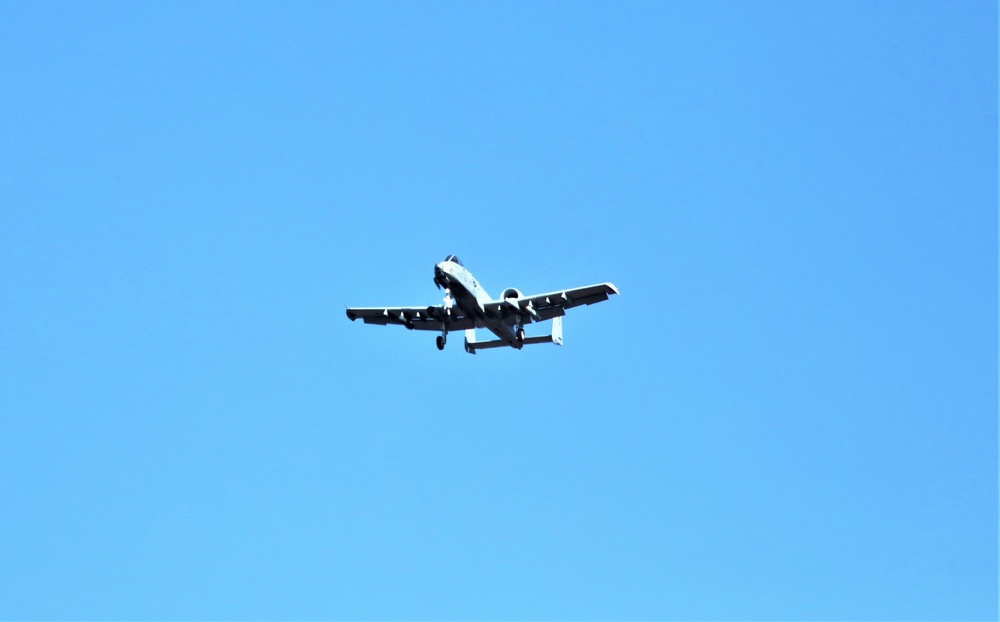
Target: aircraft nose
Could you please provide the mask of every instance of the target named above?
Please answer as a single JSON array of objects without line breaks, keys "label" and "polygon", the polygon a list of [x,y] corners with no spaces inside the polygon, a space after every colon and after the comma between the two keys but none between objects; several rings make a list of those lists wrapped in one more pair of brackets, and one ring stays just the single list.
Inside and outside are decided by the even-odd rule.
[{"label": "aircraft nose", "polygon": [[443,262],[435,265],[435,275],[434,280],[439,286],[448,287],[448,272],[447,267]]}]

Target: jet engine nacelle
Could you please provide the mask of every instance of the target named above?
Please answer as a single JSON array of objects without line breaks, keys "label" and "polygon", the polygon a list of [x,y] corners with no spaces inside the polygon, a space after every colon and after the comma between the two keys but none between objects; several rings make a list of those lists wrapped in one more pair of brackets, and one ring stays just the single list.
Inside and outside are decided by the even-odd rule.
[{"label": "jet engine nacelle", "polygon": [[510,298],[518,299],[523,298],[523,294],[518,289],[514,288],[506,288],[502,293],[499,300],[506,300]]}]

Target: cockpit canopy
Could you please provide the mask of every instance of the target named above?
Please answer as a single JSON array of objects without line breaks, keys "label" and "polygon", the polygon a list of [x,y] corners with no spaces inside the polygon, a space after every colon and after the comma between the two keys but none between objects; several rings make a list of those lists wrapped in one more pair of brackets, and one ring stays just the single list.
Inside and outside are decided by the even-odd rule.
[{"label": "cockpit canopy", "polygon": [[455,263],[461,266],[463,265],[462,263],[456,255],[449,255],[443,260],[446,261],[450,261]]}]

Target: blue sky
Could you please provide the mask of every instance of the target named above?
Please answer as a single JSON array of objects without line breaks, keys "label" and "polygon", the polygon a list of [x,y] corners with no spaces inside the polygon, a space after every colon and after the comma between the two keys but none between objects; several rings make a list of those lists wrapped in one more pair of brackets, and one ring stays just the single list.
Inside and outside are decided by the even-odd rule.
[{"label": "blue sky", "polygon": [[[997,240],[997,5],[989,2],[355,3],[5,3],[0,20],[0,575],[0,619],[789,619],[838,620],[996,619],[998,611]],[[431,267],[456,252],[492,294],[512,285],[530,293],[611,280],[622,296],[566,315],[565,344],[467,355],[456,338],[440,353],[429,334],[348,322],[342,306],[437,304]]]}]

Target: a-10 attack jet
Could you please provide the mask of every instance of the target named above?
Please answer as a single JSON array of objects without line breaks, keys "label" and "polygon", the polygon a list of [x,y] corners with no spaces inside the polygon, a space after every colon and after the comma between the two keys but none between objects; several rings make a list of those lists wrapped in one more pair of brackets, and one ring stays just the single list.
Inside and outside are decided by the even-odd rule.
[{"label": "a-10 attack jet", "polygon": [[[562,317],[568,308],[600,302],[619,291],[612,283],[605,283],[530,296],[526,296],[514,288],[505,289],[497,300],[493,300],[454,254],[435,265],[434,282],[440,288],[445,288],[446,296],[442,305],[423,307],[389,307],[347,308],[346,313],[350,320],[361,318],[365,323],[382,325],[395,324],[418,330],[441,331],[436,341],[439,351],[444,349],[449,331],[466,330],[465,350],[472,354],[480,349],[509,346],[519,350],[525,344],[548,343],[562,344]],[[552,319],[552,331],[549,336],[525,337],[524,325]],[[483,342],[476,342],[475,328],[488,328],[499,339]]]}]

